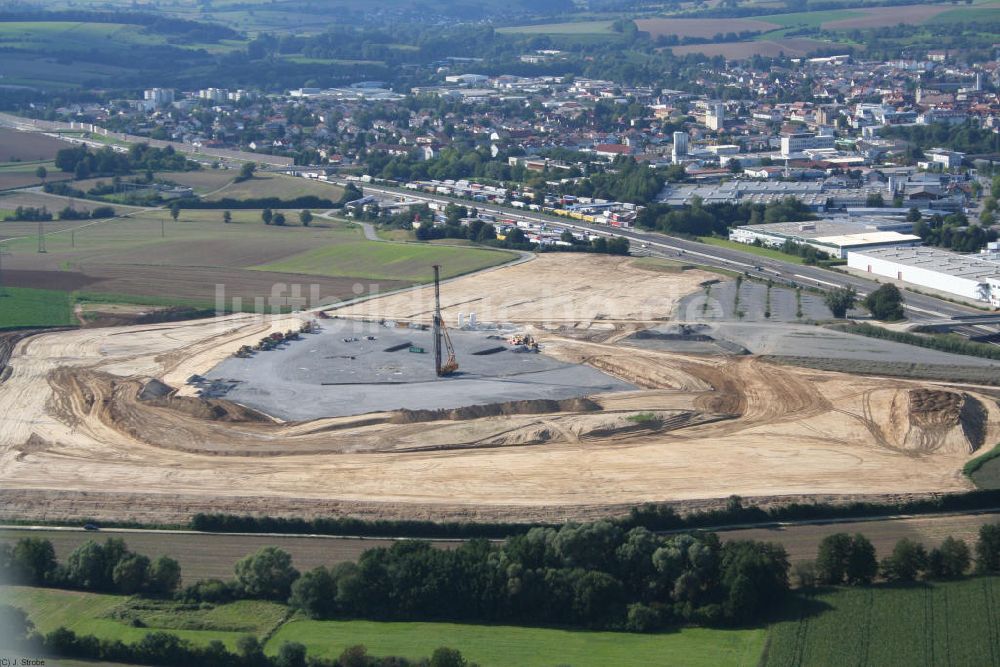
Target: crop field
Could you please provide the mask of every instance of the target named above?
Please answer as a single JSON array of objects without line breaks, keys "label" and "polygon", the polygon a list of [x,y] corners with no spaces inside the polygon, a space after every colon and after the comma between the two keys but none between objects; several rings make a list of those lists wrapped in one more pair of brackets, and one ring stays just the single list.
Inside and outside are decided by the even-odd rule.
[{"label": "crop field", "polygon": [[[679,37],[710,38],[725,33],[750,31],[760,33],[747,41],[691,44],[666,47],[678,55],[701,53],[710,56],[722,55],[729,59],[745,59],[755,55],[774,57],[781,55],[797,57],[836,46],[837,42],[801,37],[785,37],[788,32],[803,28],[842,31],[894,26],[902,23],[912,25],[997,20],[1000,15],[1000,5],[994,0],[988,0],[956,9],[948,4],[858,8],[776,14],[745,18],[716,18],[694,19],[666,17],[636,20],[639,29],[649,33],[654,39],[661,35],[675,35]],[[855,44],[854,48],[864,48],[864,44]]]},{"label": "crop field", "polygon": [[248,180],[238,183],[233,183],[217,191],[206,199],[210,201],[217,201],[226,198],[239,199],[276,197],[284,199],[293,199],[298,197],[311,195],[336,201],[341,197],[343,190],[335,185],[310,179],[273,174],[259,174]]},{"label": "crop field", "polygon": [[[307,229],[298,222],[298,210],[284,212],[289,223],[282,227],[263,225],[259,210],[232,210],[232,223],[223,223],[224,210],[182,210],[175,223],[167,210],[147,210],[119,207],[130,216],[104,221],[53,221],[45,223],[46,254],[37,254],[37,223],[0,223],[0,238],[6,237],[10,254],[3,259],[8,284],[23,287],[84,290],[89,293],[156,298],[155,306],[171,298],[179,305],[213,307],[220,292],[226,298],[226,310],[250,310],[258,299],[264,300],[259,308],[292,307],[286,300],[297,293],[311,304],[331,303],[360,294],[390,290],[430,279],[430,265],[436,262],[445,266],[445,274],[451,276],[509,261],[516,256],[507,252],[468,248],[365,241],[360,228],[344,221],[333,221],[317,217]],[[66,199],[32,194],[39,201],[49,201],[50,211],[63,207]],[[11,208],[27,194],[3,198],[4,208]],[[314,185],[302,179],[288,179],[294,184]]]},{"label": "crop field", "polygon": [[787,611],[790,618],[771,627],[767,652],[761,663],[769,667],[808,665],[996,665],[1000,660],[1000,635],[997,624],[997,613],[1000,608],[1000,581],[995,577],[981,577],[955,582],[911,585],[907,587],[879,587],[834,590],[799,602]]},{"label": "crop field", "polygon": [[702,53],[708,56],[722,55],[728,59],[735,60],[747,59],[755,55],[760,55],[764,57],[778,57],[782,55],[794,57],[803,56],[819,49],[831,46],[835,43],[806,38],[784,38],[773,40],[753,40],[742,42],[727,42],[685,45],[668,47],[676,55],[685,55],[691,53]]},{"label": "crop field", "polygon": [[730,18],[726,19],[712,18],[697,19],[675,18],[658,18],[637,20],[636,23],[640,31],[647,32],[654,38],[664,35],[676,35],[680,37],[710,38],[717,34],[732,32],[738,33],[746,31],[757,32],[766,32],[779,28],[780,24],[772,21],[770,16],[761,19],[747,18]]},{"label": "crop field", "polygon": [[[131,600],[126,596],[74,591],[14,586],[0,587],[0,600],[23,609],[42,634],[64,626],[79,634],[89,634],[104,639],[135,643],[152,631],[163,630],[200,645],[219,639],[232,651],[239,637],[250,634],[262,637],[282,620],[286,610],[283,605],[253,600],[248,600],[198,609],[179,609],[171,603],[146,600]],[[146,627],[133,627],[131,619],[139,619]]]},{"label": "crop field", "polygon": [[576,35],[606,35],[610,36],[616,34],[612,29],[612,21],[583,21],[579,22],[572,22],[506,27],[497,29],[497,33],[516,34]]},{"label": "crop field", "polygon": [[393,279],[414,282],[426,282],[433,278],[432,265],[437,264],[442,265],[442,277],[452,277],[512,260],[516,256],[509,252],[476,248],[459,248],[448,246],[385,242],[381,243],[359,241],[351,243],[342,243],[312,250],[275,262],[254,267],[261,270],[328,276],[353,276],[373,280]]},{"label": "crop field", "polygon": [[24,132],[0,127],[0,164],[18,161],[24,162],[33,161],[45,161],[52,160],[60,149],[65,148],[67,144],[55,138],[36,133]]},{"label": "crop field", "polygon": [[66,326],[74,323],[69,295],[61,291],[12,287],[7,286],[4,279],[5,286],[0,287],[0,329],[20,327],[55,326]]},{"label": "crop field", "polygon": [[441,645],[456,648],[470,661],[485,667],[505,667],[511,665],[526,667],[546,667],[563,664],[578,667],[603,667],[609,665],[683,665],[687,667],[756,666],[763,644],[765,630],[715,630],[692,628],[666,634],[641,634],[571,631],[553,629],[437,623],[374,622],[366,621],[315,621],[294,619],[283,625],[268,643],[268,652],[274,652],[285,640],[304,643],[310,654],[333,658],[351,645],[364,644],[371,655],[396,655],[415,659],[430,654]]}]

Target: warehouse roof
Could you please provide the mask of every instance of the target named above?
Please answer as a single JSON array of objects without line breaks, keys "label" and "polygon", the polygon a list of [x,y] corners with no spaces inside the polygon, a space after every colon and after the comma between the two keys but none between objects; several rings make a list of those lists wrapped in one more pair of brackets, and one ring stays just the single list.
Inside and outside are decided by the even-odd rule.
[{"label": "warehouse roof", "polygon": [[930,247],[912,247],[910,248],[894,248],[868,249],[855,253],[863,256],[944,274],[951,276],[986,282],[990,280],[1000,281],[1000,263],[985,260],[973,255],[965,255]]},{"label": "warehouse roof", "polygon": [[911,234],[904,234],[894,231],[875,231],[850,234],[817,237],[813,239],[819,243],[828,244],[843,248],[848,247],[880,244],[921,242],[921,237]]}]

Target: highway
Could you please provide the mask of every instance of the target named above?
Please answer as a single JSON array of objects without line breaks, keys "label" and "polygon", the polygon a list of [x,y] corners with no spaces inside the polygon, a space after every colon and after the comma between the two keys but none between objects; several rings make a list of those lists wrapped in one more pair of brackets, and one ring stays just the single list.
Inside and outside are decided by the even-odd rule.
[{"label": "highway", "polygon": [[[604,225],[595,225],[576,220],[474,202],[457,198],[367,184],[362,184],[365,194],[425,202],[452,203],[475,207],[482,213],[517,220],[542,223],[609,236],[621,236],[630,240],[634,254],[642,253],[709,267],[733,270],[761,280],[771,280],[791,286],[816,289],[828,289],[845,286],[854,287],[862,298],[877,287],[877,282],[837,271],[764,257],[750,253],[669,236],[659,233],[609,227]],[[981,310],[906,290],[904,306],[911,320],[916,322],[950,320],[983,315]]]}]

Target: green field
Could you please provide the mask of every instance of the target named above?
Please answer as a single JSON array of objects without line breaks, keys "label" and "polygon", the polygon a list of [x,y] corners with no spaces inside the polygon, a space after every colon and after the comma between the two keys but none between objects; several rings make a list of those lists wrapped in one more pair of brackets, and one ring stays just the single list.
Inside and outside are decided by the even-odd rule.
[{"label": "green field", "polygon": [[963,473],[970,478],[979,489],[1000,489],[1000,443],[991,449],[968,461],[963,467]]},{"label": "green field", "polygon": [[698,237],[700,241],[709,245],[726,248],[764,257],[792,263],[802,263],[803,259],[797,256],[784,253],[776,249],[760,247],[752,245],[739,243],[715,237],[706,237]]},{"label": "green field", "polygon": [[[714,630],[694,628],[661,634],[634,634],[465,624],[352,621],[313,621],[295,617],[286,621],[286,606],[262,601],[242,601],[221,605],[189,605],[75,591],[21,587],[0,587],[0,601],[24,609],[42,634],[64,625],[78,634],[92,634],[100,638],[136,642],[150,631],[164,630],[201,645],[218,638],[232,649],[240,635],[252,634],[260,638],[269,637],[265,650],[274,655],[285,641],[305,643],[311,656],[337,657],[346,647],[362,644],[375,656],[394,655],[417,659],[427,657],[438,647],[447,646],[460,650],[466,658],[485,667],[538,667],[564,664],[579,667],[603,667],[613,665],[684,665],[688,667],[749,667],[756,665],[764,644],[766,630]],[[147,627],[134,627],[135,618]]]},{"label": "green field", "polygon": [[[242,601],[218,606],[182,608],[173,603],[134,599],[123,596],[64,590],[21,587],[2,587],[0,591],[0,600],[25,610],[38,630],[44,634],[64,625],[78,634],[90,634],[103,639],[119,640],[129,643],[140,641],[147,633],[157,630],[168,631],[197,644],[206,644],[213,640],[222,640],[231,650],[240,636],[251,634],[262,637],[283,620],[287,609],[282,605],[260,601]],[[146,627],[134,627],[132,619],[139,619]]]},{"label": "green field", "polygon": [[74,324],[70,295],[65,292],[40,289],[5,287],[0,289],[0,329],[23,327],[66,326]]},{"label": "green field", "polygon": [[692,628],[664,634],[636,634],[442,623],[398,623],[359,621],[324,621],[292,620],[281,627],[268,644],[269,651],[276,651],[283,641],[297,641],[307,646],[310,655],[335,657],[351,645],[364,644],[372,655],[392,655],[414,658],[430,655],[440,645],[459,649],[467,659],[484,667],[549,667],[555,665],[572,665],[576,667],[603,667],[617,665],[683,665],[687,667],[720,667],[724,665],[756,665],[764,642],[765,630],[715,630]]},{"label": "green field", "polygon": [[442,266],[442,277],[452,277],[513,260],[516,255],[504,251],[419,244],[364,241],[360,240],[313,249],[279,261],[254,267],[258,270],[274,271],[336,277],[356,277],[374,280],[400,280],[414,282],[427,282],[433,278],[432,267],[435,263]]},{"label": "green field", "polygon": [[[789,610],[792,619],[772,625],[763,665],[774,667],[809,665],[871,665],[908,667],[916,665],[1000,665],[1000,628],[996,616],[1000,608],[1000,581],[994,576],[947,583],[926,584],[895,588],[887,587],[844,589],[822,594]],[[812,615],[810,608],[826,610]]]},{"label": "green field", "polygon": [[293,199],[298,197],[312,195],[322,198],[329,199],[335,202],[339,200],[344,191],[339,187],[328,183],[305,178],[271,174],[260,174],[246,181],[229,184],[205,199],[212,201],[216,201],[227,198],[238,199],[277,197],[283,199]]}]

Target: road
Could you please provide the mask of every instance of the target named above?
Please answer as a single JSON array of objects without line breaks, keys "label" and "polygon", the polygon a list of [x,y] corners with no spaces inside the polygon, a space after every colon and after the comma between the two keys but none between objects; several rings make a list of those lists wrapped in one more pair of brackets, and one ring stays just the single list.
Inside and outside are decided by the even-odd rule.
[{"label": "road", "polygon": [[[132,549],[150,556],[168,555],[180,561],[186,584],[205,577],[229,578],[235,561],[263,546],[278,546],[292,555],[294,563],[301,571],[358,558],[363,551],[380,546],[388,546],[402,538],[367,538],[352,536],[334,536],[285,534],[209,533],[185,530],[127,529],[107,528],[96,532],[84,530],[80,527],[22,526],[0,526],[0,543],[12,542],[27,536],[50,539],[58,557],[63,562],[77,546],[91,539],[102,540],[108,537],[121,537]],[[905,537],[921,542],[929,548],[936,546],[946,537],[951,536],[965,540],[972,548],[981,525],[1000,522],[1000,509],[980,512],[830,521],[826,522],[793,522],[746,528],[716,529],[722,541],[747,539],[777,542],[785,547],[792,563],[814,559],[819,543],[825,536],[840,532],[865,534],[873,543],[880,557],[889,553],[897,541]],[[453,548],[464,540],[435,540],[431,543],[438,548]]]},{"label": "road", "polygon": [[[824,289],[847,286],[854,287],[862,298],[878,286],[875,281],[826,269],[764,257],[733,249],[720,247],[655,233],[590,224],[576,220],[523,211],[428,193],[364,184],[364,193],[424,202],[453,203],[476,207],[480,212],[516,220],[550,224],[607,236],[627,237],[633,245],[634,250],[643,249],[651,255],[710,267],[727,269],[743,273],[753,278],[805,288]],[[907,291],[905,307],[912,321],[936,321],[982,315],[979,310],[926,295]]]}]

